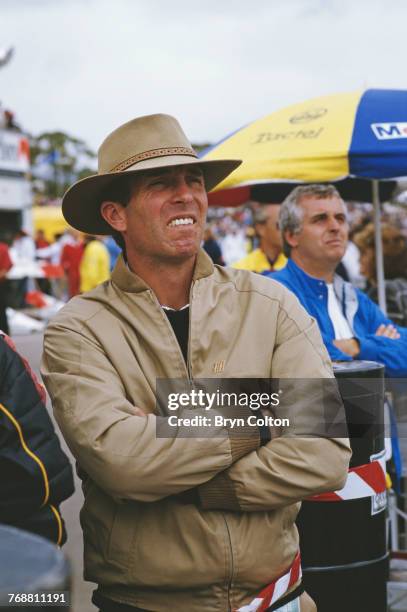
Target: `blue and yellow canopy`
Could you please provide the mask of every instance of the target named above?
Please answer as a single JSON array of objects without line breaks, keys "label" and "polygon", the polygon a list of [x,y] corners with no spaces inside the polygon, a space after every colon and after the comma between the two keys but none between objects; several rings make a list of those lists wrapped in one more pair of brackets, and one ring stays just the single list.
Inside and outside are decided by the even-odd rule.
[{"label": "blue and yellow canopy", "polygon": [[216,187],[216,191],[267,182],[328,182],[338,180],[349,176],[376,179],[392,178],[407,175],[407,91],[373,89],[365,91],[326,96],[290,106],[256,121],[228,136],[204,154],[204,159],[240,158],[244,163]]}]

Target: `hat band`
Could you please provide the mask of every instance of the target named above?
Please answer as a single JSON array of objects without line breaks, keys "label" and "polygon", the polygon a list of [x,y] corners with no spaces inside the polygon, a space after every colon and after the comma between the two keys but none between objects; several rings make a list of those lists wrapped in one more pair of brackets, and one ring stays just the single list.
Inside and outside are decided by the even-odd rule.
[{"label": "hat band", "polygon": [[173,147],[171,148],[166,148],[150,150],[133,156],[113,167],[109,172],[116,172],[123,171],[135,164],[141,161],[148,159],[171,155],[184,155],[193,156],[194,158],[198,158],[195,152],[192,148],[184,147]]}]

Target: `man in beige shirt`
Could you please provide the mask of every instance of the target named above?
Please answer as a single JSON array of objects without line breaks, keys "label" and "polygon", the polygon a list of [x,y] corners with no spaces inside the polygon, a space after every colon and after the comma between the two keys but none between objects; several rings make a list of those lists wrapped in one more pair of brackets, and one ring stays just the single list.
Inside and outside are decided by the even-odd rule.
[{"label": "man in beige shirt", "polygon": [[[132,120],[109,135],[99,149],[99,174],[75,183],[64,197],[63,211],[68,223],[86,233],[111,234],[124,248],[109,281],[70,301],[50,324],[45,335],[43,374],[60,427],[79,465],[85,496],[81,517],[85,546],[85,578],[99,584],[93,602],[104,612],[133,612],[137,610],[196,612],[266,610],[314,610],[313,602],[302,592],[298,536],[295,521],[301,500],[313,494],[340,488],[345,481],[350,453],[348,441],[327,435],[311,436],[315,423],[326,417],[327,407],[310,394],[297,402],[282,402],[254,411],[254,405],[235,402],[229,414],[220,402],[210,410],[196,403],[198,381],[205,380],[220,388],[226,381],[296,378],[333,380],[330,363],[315,323],[283,287],[251,272],[216,267],[200,248],[207,209],[207,193],[239,164],[238,160],[205,161],[198,158],[176,120],[166,115],[153,115]],[[181,378],[189,393],[172,393],[162,402],[163,381],[174,387]],[[297,426],[290,429],[282,417],[292,413],[300,417]],[[342,408],[335,389],[329,396],[334,414]],[[278,433],[268,419],[273,415],[282,419]]]}]

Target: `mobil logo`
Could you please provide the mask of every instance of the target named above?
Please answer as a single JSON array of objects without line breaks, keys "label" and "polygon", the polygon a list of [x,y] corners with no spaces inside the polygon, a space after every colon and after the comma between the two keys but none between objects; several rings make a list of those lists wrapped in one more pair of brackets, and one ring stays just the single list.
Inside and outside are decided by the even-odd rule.
[{"label": "mobil logo", "polygon": [[407,138],[407,122],[394,122],[390,123],[375,123],[370,125],[376,138],[380,140],[398,139],[403,138]]}]

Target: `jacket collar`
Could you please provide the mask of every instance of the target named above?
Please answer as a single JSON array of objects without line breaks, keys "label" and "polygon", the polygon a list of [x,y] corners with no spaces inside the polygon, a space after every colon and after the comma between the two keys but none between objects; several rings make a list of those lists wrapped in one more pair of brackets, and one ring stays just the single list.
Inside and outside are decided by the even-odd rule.
[{"label": "jacket collar", "polygon": [[[138,293],[149,290],[150,288],[144,280],[130,270],[123,258],[122,254],[120,254],[111,276],[111,281],[123,291],[131,293]],[[211,275],[214,270],[214,266],[210,258],[203,249],[200,249],[198,253],[193,276],[193,282],[200,279]]]},{"label": "jacket collar", "polygon": [[296,264],[294,263],[292,259],[288,259],[287,265],[287,269],[289,273],[293,275],[301,285],[303,289],[316,293],[321,291],[321,287],[326,287],[326,283],[323,279],[318,279],[309,275]]},{"label": "jacket collar", "polygon": [[[339,275],[335,274],[333,282],[334,291],[341,305],[344,315],[348,321],[352,329],[354,328],[354,319],[359,306],[359,303],[356,290],[350,283],[343,280]],[[327,285],[325,281],[311,276],[306,273],[289,258],[287,265],[287,270],[293,275],[301,289],[303,295],[309,295],[313,296],[322,293],[327,299]]]}]

